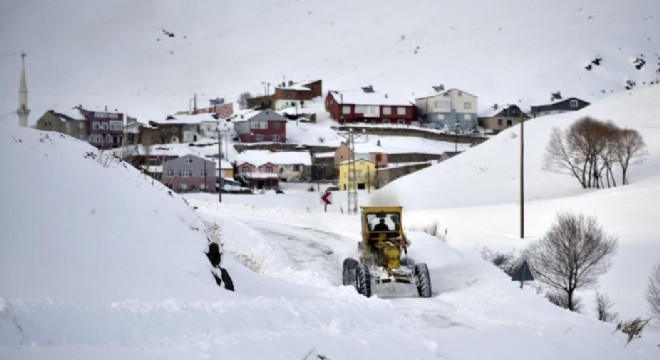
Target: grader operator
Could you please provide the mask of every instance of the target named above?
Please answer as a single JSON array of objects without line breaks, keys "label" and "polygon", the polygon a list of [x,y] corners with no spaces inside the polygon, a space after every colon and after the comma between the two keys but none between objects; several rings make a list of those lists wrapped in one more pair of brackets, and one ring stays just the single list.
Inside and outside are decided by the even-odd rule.
[{"label": "grader operator", "polygon": [[396,206],[361,207],[362,238],[358,246],[360,255],[358,260],[351,258],[345,259],[343,265],[343,285],[354,285],[359,293],[370,298],[372,291],[372,284],[380,284],[393,282],[410,284],[416,286],[418,295],[422,297],[428,297],[432,295],[430,278],[426,264],[422,263],[415,264],[407,255],[407,248],[411,245],[403,232],[402,223],[402,207]]}]

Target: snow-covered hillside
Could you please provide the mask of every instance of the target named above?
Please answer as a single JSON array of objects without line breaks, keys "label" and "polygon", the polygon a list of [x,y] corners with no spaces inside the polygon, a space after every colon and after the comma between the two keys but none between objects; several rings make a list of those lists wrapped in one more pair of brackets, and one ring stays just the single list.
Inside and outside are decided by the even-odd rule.
[{"label": "snow-covered hillside", "polygon": [[[221,97],[234,102],[240,92],[272,93],[275,85],[290,80],[323,79],[325,89],[351,89],[372,84],[377,90],[412,97],[426,94],[435,85],[460,88],[478,96],[481,109],[495,104],[519,103],[525,106],[549,102],[551,92],[560,92],[564,97],[577,96],[589,101],[623,90],[629,80],[639,85],[657,80],[660,57],[660,5],[656,0],[569,0],[534,2],[524,0],[443,2],[432,0],[403,1],[353,0],[322,1],[318,0],[186,1],[99,1],[63,0],[53,2],[9,0],[0,2],[0,121],[14,122],[18,99],[20,55],[25,50],[32,123],[48,109],[68,109],[79,104],[91,109],[118,109],[142,120],[159,119],[180,110],[187,110],[195,93],[202,105],[210,98]],[[590,72],[586,67],[600,57],[599,65],[592,64]],[[635,65],[646,63],[639,71]]]}]

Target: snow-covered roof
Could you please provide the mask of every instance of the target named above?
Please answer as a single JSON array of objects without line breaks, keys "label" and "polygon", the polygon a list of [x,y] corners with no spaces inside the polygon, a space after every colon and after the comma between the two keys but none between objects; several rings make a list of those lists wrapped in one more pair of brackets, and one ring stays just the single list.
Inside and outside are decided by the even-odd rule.
[{"label": "snow-covered roof", "polygon": [[460,89],[455,88],[451,88],[449,89],[440,91],[436,91],[435,89],[432,90],[427,92],[423,92],[423,95],[415,98],[418,99],[422,99],[431,97],[443,94],[452,92],[453,91],[461,92],[464,94],[471,95],[469,96],[479,97],[475,95]]},{"label": "snow-covered roof", "polygon": [[335,152],[324,152],[322,153],[315,153],[314,157],[317,158],[331,158],[335,156]]},{"label": "snow-covered roof", "polygon": [[281,87],[276,87],[279,89],[286,90],[305,91],[311,91],[311,89],[307,87],[303,86],[299,84],[293,84],[293,85]]},{"label": "snow-covered roof", "polygon": [[413,102],[409,98],[401,96],[376,92],[368,93],[361,91],[352,91],[348,92],[332,91],[335,100],[344,104],[367,105],[379,105],[402,106],[411,106]]},{"label": "snow-covered roof", "polygon": [[301,164],[307,166],[311,166],[311,156],[308,151],[292,152],[273,152],[266,150],[249,150],[241,153],[237,154],[236,161],[239,165],[243,163],[247,162],[256,166],[260,166],[269,162],[278,165],[292,165]]},{"label": "snow-covered roof", "polygon": [[70,109],[66,109],[63,111],[57,111],[55,112],[69,117],[75,120],[86,120],[85,118],[79,110],[78,108],[74,108]]},{"label": "snow-covered roof", "polygon": [[172,119],[160,120],[152,120],[153,123],[162,124],[198,124],[202,122],[217,122],[218,120],[213,117],[213,114],[209,113],[205,113],[201,114],[197,114],[191,115],[187,114],[183,115],[171,115]]},{"label": "snow-covered roof", "polygon": [[276,114],[280,115],[280,114],[273,110],[267,109],[269,110],[259,110],[249,109],[245,109],[234,113],[233,115],[226,119],[230,120],[235,123],[239,122],[248,121],[254,117],[260,114],[265,111],[271,111]]}]

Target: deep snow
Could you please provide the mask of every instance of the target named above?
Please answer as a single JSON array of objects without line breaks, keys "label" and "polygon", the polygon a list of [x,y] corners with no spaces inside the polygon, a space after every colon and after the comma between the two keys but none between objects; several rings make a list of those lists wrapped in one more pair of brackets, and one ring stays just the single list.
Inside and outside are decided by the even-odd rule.
[{"label": "deep snow", "polygon": [[[537,166],[528,166],[529,177],[544,180],[527,207],[527,238],[517,239],[516,200],[505,202],[485,188],[466,197],[466,206],[457,202],[429,209],[427,198],[443,199],[452,186],[437,186],[434,192],[421,191],[429,178],[452,180],[436,174],[450,167],[466,188],[480,188],[491,178],[503,178],[508,166],[495,161],[488,177],[474,176],[473,169],[493,161],[483,152],[515,155],[509,130],[459,156],[402,179],[377,192],[360,194],[361,205],[399,198],[407,208],[403,219],[413,244],[409,255],[430,266],[434,297],[361,298],[352,288],[338,285],[342,258],[355,255],[359,236],[359,219],[342,213],[346,200],[341,191],[333,194],[334,204],[324,213],[317,192],[308,192],[305,185],[290,184],[284,194],[224,195],[220,204],[216,195],[190,194],[183,198],[113,158],[89,156],[98,152],[85,143],[62,135],[2,125],[0,156],[7,168],[17,169],[0,190],[2,201],[0,259],[0,359],[141,358],[300,358],[324,355],[331,359],[372,358],[464,359],[469,358],[541,358],[657,359],[659,334],[649,331],[625,347],[625,335],[614,331],[614,325],[596,321],[588,310],[583,316],[553,306],[527,286],[522,290],[499,270],[479,258],[481,245],[501,249],[519,248],[543,234],[557,209],[573,209],[597,215],[607,231],[616,235],[622,243],[611,270],[601,279],[600,290],[611,297],[622,317],[648,316],[642,294],[645,280],[658,255],[656,202],[658,198],[657,125],[659,87],[653,87],[611,97],[594,106],[621,125],[638,128],[649,145],[650,158],[631,169],[632,185],[597,191],[570,189],[567,181],[541,172]],[[203,251],[206,244],[205,223],[218,225],[226,253],[222,262],[234,279],[236,293],[215,286]],[[550,127],[540,118],[528,122],[525,134],[531,154],[546,143]],[[447,228],[447,243],[414,229],[434,221]],[[563,127],[583,113],[550,118]],[[582,293],[587,307],[591,308],[590,293]],[[562,193],[555,192],[554,185],[563,186]]]}]

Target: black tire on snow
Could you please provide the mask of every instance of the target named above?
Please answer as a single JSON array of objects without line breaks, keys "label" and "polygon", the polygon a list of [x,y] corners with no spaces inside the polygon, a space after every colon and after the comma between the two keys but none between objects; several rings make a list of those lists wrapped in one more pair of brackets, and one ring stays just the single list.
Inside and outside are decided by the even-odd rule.
[{"label": "black tire on snow", "polygon": [[420,263],[415,265],[415,275],[418,293],[419,296],[423,298],[428,298],[432,296],[432,291],[430,277],[426,263]]},{"label": "black tire on snow", "polygon": [[359,264],[357,268],[356,277],[356,288],[358,293],[367,297],[371,297],[371,280],[369,271],[367,265],[363,264]]},{"label": "black tire on snow", "polygon": [[356,259],[350,258],[346,258],[343,263],[343,271],[342,275],[343,285],[351,285],[356,286],[356,270],[359,264]]},{"label": "black tire on snow", "polygon": [[414,269],[415,263],[414,259],[407,256],[403,257],[400,262],[402,266],[408,266]]}]

